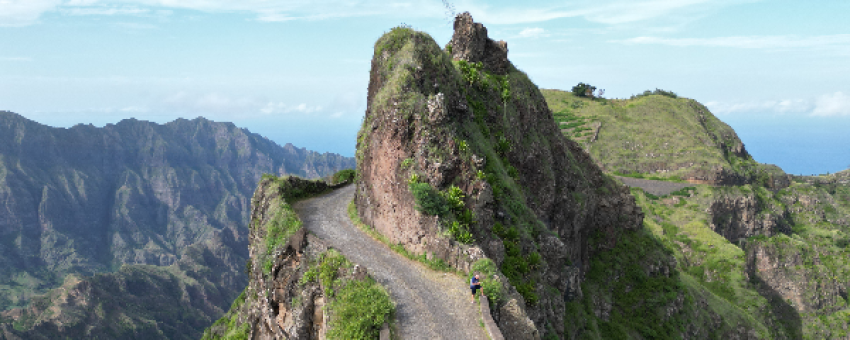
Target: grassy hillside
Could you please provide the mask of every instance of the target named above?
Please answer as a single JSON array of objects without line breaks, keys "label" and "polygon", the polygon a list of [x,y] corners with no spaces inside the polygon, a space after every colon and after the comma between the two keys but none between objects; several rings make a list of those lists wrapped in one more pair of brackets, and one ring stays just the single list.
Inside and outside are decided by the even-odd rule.
[{"label": "grassy hillside", "polygon": [[742,184],[760,181],[767,184],[782,172],[778,168],[760,164],[754,161],[733,129],[712,115],[706,107],[692,99],[657,94],[643,95],[628,99],[594,99],[576,96],[569,92],[554,90],[542,90],[556,122],[564,135],[580,143],[607,172],[638,177],[654,177],[670,180],[687,180],[717,183]]},{"label": "grassy hillside", "polygon": [[[849,311],[846,291],[850,277],[850,225],[847,220],[850,215],[850,189],[845,186],[819,186],[796,182],[786,189],[772,191],[760,186],[714,187],[706,185],[697,185],[685,195],[659,198],[644,193],[639,189],[632,190],[647,214],[646,224],[658,240],[675,254],[680,270],[697,284],[708,289],[713,294],[770,330],[771,338],[833,339],[846,337]],[[757,218],[776,211],[782,212],[792,227],[790,232],[771,236],[759,235],[740,240],[728,240],[711,230],[711,223],[715,217],[708,213],[713,203],[724,197],[754,196],[757,200],[759,208]]]},{"label": "grassy hillside", "polygon": [[[751,335],[761,338],[784,339],[825,339],[846,338],[850,311],[847,290],[850,284],[850,171],[830,175],[797,177],[787,176],[777,167],[757,163],[746,151],[734,131],[694,100],[667,94],[649,94],[626,99],[591,99],[556,90],[542,90],[563,134],[581,144],[608,173],[633,177],[701,183],[663,197],[648,194],[636,187],[631,190],[644,212],[648,235],[636,236],[628,243],[643,241],[648,248],[659,248],[675,257],[679,281],[673,286],[703,298],[710,310],[726,316],[721,325],[734,328],[738,323],[753,328]],[[618,292],[615,285],[602,279],[587,289]],[[628,266],[628,251],[614,256],[608,267]],[[643,319],[624,311],[616,327]],[[599,332],[612,329],[606,325]]]}]

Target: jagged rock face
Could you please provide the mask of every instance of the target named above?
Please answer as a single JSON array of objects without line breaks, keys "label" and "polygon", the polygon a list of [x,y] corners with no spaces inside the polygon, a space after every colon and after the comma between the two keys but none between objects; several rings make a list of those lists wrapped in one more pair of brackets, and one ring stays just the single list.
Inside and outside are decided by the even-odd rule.
[{"label": "jagged rock face", "polygon": [[[358,180],[355,202],[362,220],[408,250],[444,260],[462,271],[483,254],[501,264],[507,256],[504,241],[491,232],[495,223],[539,230],[521,237],[519,247],[529,254],[540,246],[543,262],[532,275],[539,278],[534,288],[541,300],[529,307],[518,294],[505,299],[505,303],[516,297],[519,310],[528,315],[539,332],[520,331],[532,338],[543,336],[540,327],[546,324],[563,325],[564,296],[581,296],[580,283],[594,253],[614,246],[621,231],[641,229],[643,215],[627,189],[605,176],[581,147],[561,135],[539,90],[526,76],[506,60],[506,49],[495,48],[482,25],[473,22],[467,13],[457,16],[451,47],[451,58],[465,62],[481,61],[485,71],[493,72],[484,81],[503,74],[503,83],[510,87],[510,97],[503,97],[497,85],[476,84],[475,74],[462,75],[454,65],[448,53],[441,51],[432,38],[423,33],[403,28],[395,28],[376,43],[370,76],[366,117],[358,137]],[[446,238],[440,218],[419,212],[408,182],[414,173],[438,191],[456,185],[464,194],[464,205],[474,213],[475,223],[471,228],[475,241],[467,246]],[[494,184],[482,178],[500,164],[516,170],[510,184]],[[499,322],[500,327],[524,323],[505,317],[506,323]],[[505,202],[521,195],[521,202],[511,205]],[[518,188],[516,194],[506,192],[509,185]],[[510,146],[494,152],[496,143]],[[554,294],[542,287],[555,287],[559,292]]]},{"label": "jagged rock face", "polygon": [[487,70],[494,74],[501,75],[505,75],[509,71],[510,63],[507,56],[508,52],[507,43],[503,41],[496,42],[488,37],[487,29],[482,24],[474,22],[470,14],[466,12],[457,16],[454,25],[454,34],[450,42],[452,58],[456,60],[464,60],[472,63],[481,62]]},{"label": "jagged rock face", "polygon": [[[280,147],[269,140],[228,123],[217,123],[201,118],[189,121],[181,119],[164,125],[134,120],[126,120],[102,128],[80,125],[67,129],[44,126],[9,112],[0,112],[0,206],[4,207],[0,215],[0,238],[5,240],[0,247],[0,284],[15,286],[9,296],[0,296],[0,308],[25,304],[30,294],[58,286],[68,272],[86,275],[114,271],[124,264],[142,264],[166,266],[177,263],[186,247],[205,241],[216,231],[230,232],[241,245],[232,250],[245,256],[248,213],[251,195],[262,173],[295,174],[307,177],[325,176],[343,168],[352,168],[355,160],[336,155],[315,153],[288,145]],[[32,275],[35,281],[31,287],[23,287],[8,280],[21,273]]]},{"label": "jagged rock face", "polygon": [[755,196],[738,196],[736,197],[721,197],[713,202],[709,209],[712,219],[710,226],[712,230],[734,243],[738,243],[741,239],[759,235],[768,237],[781,233],[789,234],[791,230],[786,211],[763,213],[765,207],[761,207]]},{"label": "jagged rock face", "polygon": [[[847,295],[847,279],[836,277],[819,267],[821,263],[820,254],[816,248],[811,254],[805,254],[794,248],[790,247],[785,248],[780,245],[759,243],[754,243],[747,251],[749,274],[756,277],[785,300],[789,302],[798,312],[817,312],[826,314],[834,312],[842,308]],[[805,262],[809,262],[808,267]]]}]

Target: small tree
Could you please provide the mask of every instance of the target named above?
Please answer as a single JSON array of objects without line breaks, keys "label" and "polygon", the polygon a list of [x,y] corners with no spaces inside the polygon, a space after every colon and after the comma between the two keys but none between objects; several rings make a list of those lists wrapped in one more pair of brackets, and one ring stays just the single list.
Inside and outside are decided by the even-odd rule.
[{"label": "small tree", "polygon": [[572,88],[572,93],[577,96],[580,97],[588,97],[593,98],[593,94],[596,89],[596,87],[589,84],[587,84],[580,82],[579,84],[573,87]]}]

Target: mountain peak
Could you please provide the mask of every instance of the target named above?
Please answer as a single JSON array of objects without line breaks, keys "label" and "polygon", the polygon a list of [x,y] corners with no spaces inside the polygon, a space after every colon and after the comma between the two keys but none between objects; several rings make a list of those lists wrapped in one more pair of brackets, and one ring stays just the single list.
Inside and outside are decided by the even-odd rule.
[{"label": "mountain peak", "polygon": [[503,41],[495,41],[488,37],[488,33],[487,28],[480,23],[475,23],[469,12],[465,12],[456,16],[454,24],[454,33],[450,43],[451,47],[451,55],[454,60],[463,60],[473,63],[481,62],[487,71],[499,75],[503,75],[507,74],[510,63],[507,56],[508,52],[507,42]]}]

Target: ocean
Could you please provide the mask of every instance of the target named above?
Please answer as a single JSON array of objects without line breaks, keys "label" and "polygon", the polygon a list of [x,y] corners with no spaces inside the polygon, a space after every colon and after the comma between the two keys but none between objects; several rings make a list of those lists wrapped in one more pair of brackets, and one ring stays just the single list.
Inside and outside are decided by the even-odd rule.
[{"label": "ocean", "polygon": [[757,115],[740,114],[718,117],[735,129],[746,148],[757,162],[775,164],[790,174],[807,175],[832,173],[850,168],[850,117],[826,117],[779,115]]}]

